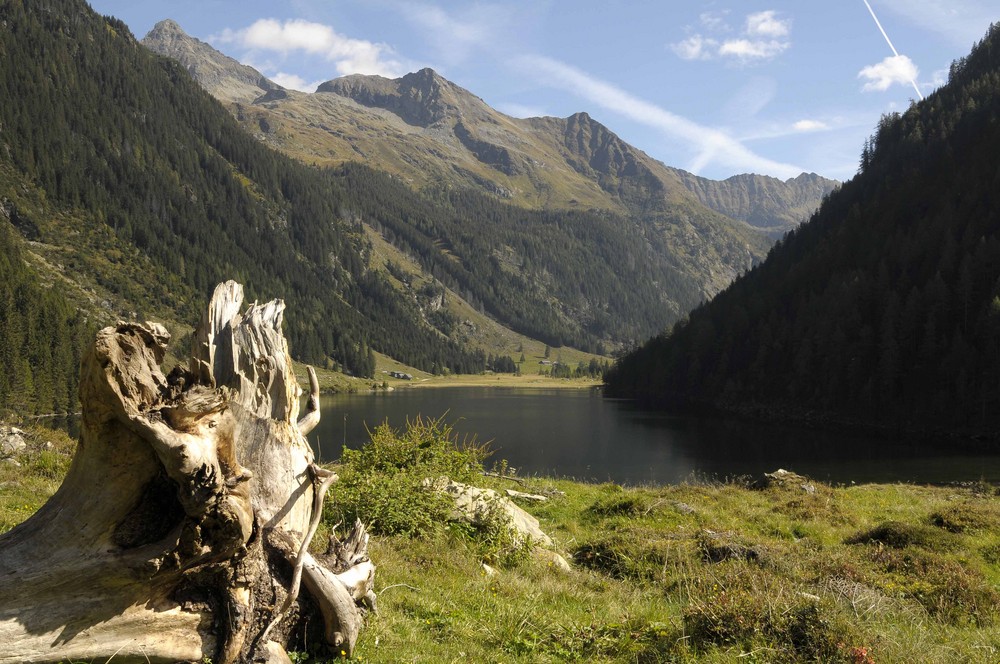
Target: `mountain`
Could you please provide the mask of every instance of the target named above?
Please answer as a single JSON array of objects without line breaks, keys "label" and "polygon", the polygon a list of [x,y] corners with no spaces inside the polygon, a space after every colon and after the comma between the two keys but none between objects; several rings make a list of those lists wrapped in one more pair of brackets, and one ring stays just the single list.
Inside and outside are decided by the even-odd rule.
[{"label": "mountain", "polygon": [[874,427],[893,432],[979,436],[995,440],[1000,426],[1000,220],[998,155],[1000,151],[1000,25],[994,25],[969,56],[952,64],[948,83],[903,113],[883,116],[875,135],[863,147],[860,173],[828,197],[814,217],[777,244],[765,260],[681,323],[620,360],[607,378],[608,394],[638,399],[650,406],[675,409],[703,408]]},{"label": "mountain", "polygon": [[427,68],[392,80],[377,76],[351,75],[325,82],[312,94],[288,90],[266,90],[255,83],[264,77],[185,34],[173,21],[162,21],[141,42],[151,50],[179,61],[210,93],[229,105],[243,126],[264,141],[306,161],[329,165],[354,160],[394,174],[419,189],[442,183],[474,187],[528,208],[597,209],[634,215],[660,211],[673,205],[705,206],[737,222],[745,222],[776,235],[802,222],[837,183],[811,174],[784,182],[763,176],[743,175],[719,183],[668,167],[631,146],[583,112],[567,118],[512,118],[496,111],[472,93]]},{"label": "mountain", "polygon": [[140,319],[150,313],[169,321],[194,321],[198,305],[218,282],[232,277],[246,284],[250,297],[285,297],[290,306],[285,329],[297,358],[371,376],[374,350],[386,350],[413,365],[435,370],[474,371],[484,366],[480,354],[462,348],[430,325],[416,304],[367,265],[371,247],[360,225],[349,217],[354,194],[345,192],[335,174],[310,168],[269,149],[242,131],[233,118],[177,65],[142,49],[122,22],[98,16],[81,0],[53,0],[43,3],[0,4],[0,87],[9,103],[0,105],[0,186],[7,215],[1,221],[17,232],[22,255],[59,291],[87,310],[93,322],[114,322],[117,311]]},{"label": "mountain", "polygon": [[672,169],[676,176],[700,203],[728,217],[743,221],[777,239],[810,217],[824,197],[832,192],[838,183],[813,173],[803,173],[796,177],[783,181],[767,176],[741,174],[719,181],[705,179],[677,169]]},{"label": "mountain", "polygon": [[[518,344],[487,348],[473,318],[546,343],[604,353],[663,328],[764,254],[761,236],[691,201],[645,217],[598,209],[527,209],[469,188],[436,186],[417,192],[396,176],[355,163],[317,169],[276,152],[243,131],[237,119],[195,83],[182,65],[142,49],[121,21],[96,15],[81,0],[50,0],[45,3],[0,4],[0,88],[13,103],[0,105],[0,221],[25,268],[16,267],[17,283],[34,283],[80,313],[85,325],[103,325],[122,318],[163,320],[182,347],[200,304],[218,281],[232,277],[245,284],[250,298],[284,297],[288,304],[285,328],[295,359],[370,376],[376,351],[431,372],[476,372],[484,370],[488,354],[509,354]],[[27,306],[0,338],[12,340],[13,385],[31,380],[22,357],[35,357],[47,330],[76,329],[70,320],[55,324]],[[65,352],[53,345],[47,347],[64,368]],[[14,300],[38,295],[21,288]],[[242,90],[258,85],[250,74]],[[580,132],[598,128],[582,121]]]},{"label": "mountain", "polygon": [[[79,368],[84,339],[92,333],[91,326],[81,312],[77,311],[59,289],[45,283],[44,274],[33,268],[25,255],[23,244],[10,224],[0,222],[0,416],[72,412],[76,409]],[[0,208],[0,220],[17,223],[23,220],[19,210],[7,200]]]},{"label": "mountain", "polygon": [[[423,279],[431,277],[514,330],[553,345],[568,344],[590,350],[616,348],[653,333],[720,289],[765,254],[770,241],[746,222],[731,219],[705,206],[660,164],[622,141],[605,127],[583,113],[564,119],[515,120],[497,112],[469,92],[427,69],[393,80],[375,76],[349,76],[324,83],[313,94],[271,89],[249,104],[219,93],[239,123],[263,142],[310,163],[333,167],[347,178],[358,176],[357,161],[392,176],[387,180],[368,172],[346,190],[357,194],[366,185],[372,196],[355,195],[360,223],[391,241],[399,251],[418,257]],[[182,34],[174,23],[161,23],[145,40],[146,45],[179,61],[189,72],[217,71],[204,65],[205,45]],[[231,84],[221,84],[217,77],[201,82],[207,89],[247,92],[255,78],[233,64]],[[391,189],[393,199],[421,211],[423,221],[384,207]],[[213,54],[211,63],[227,62],[221,54]],[[399,190],[403,183],[419,195]]]},{"label": "mountain", "polygon": [[167,19],[158,23],[148,34],[146,38],[151,43],[157,43],[163,49],[176,54],[175,59],[187,63],[188,71],[211,94],[215,97],[243,103],[250,103],[262,95],[272,91],[280,93],[283,89],[252,68],[224,55],[205,43],[187,36],[176,22]]}]

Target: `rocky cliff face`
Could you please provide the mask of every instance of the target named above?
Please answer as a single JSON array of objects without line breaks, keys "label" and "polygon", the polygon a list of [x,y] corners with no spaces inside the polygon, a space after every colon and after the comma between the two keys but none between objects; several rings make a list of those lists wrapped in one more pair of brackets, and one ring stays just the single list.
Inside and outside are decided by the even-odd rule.
[{"label": "rocky cliff face", "polygon": [[330,93],[351,99],[364,106],[388,110],[409,124],[421,127],[427,127],[458,115],[468,108],[480,106],[484,112],[486,105],[466,91],[448,81],[428,67],[417,72],[408,74],[398,79],[387,79],[381,76],[351,75],[327,81],[317,88],[316,93]]},{"label": "rocky cliff face", "polygon": [[253,68],[242,64],[218,51],[209,45],[187,35],[175,21],[167,19],[157,23],[141,42],[151,50],[180,62],[207,91],[220,100],[250,103],[265,93],[283,89]]},{"label": "rocky cliff face", "polygon": [[824,178],[814,173],[803,173],[796,177],[783,181],[768,176],[740,174],[721,181],[708,180],[677,169],[671,169],[682,184],[704,205],[731,218],[744,221],[772,236],[778,237],[808,218],[818,206],[818,202],[840,185],[837,181]]}]

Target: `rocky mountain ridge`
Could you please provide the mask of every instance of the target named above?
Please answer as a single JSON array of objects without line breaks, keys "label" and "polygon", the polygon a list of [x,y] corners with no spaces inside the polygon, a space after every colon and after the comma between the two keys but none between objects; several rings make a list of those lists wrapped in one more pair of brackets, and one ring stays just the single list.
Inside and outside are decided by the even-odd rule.
[{"label": "rocky mountain ridge", "polygon": [[355,160],[396,175],[418,189],[441,184],[474,187],[528,208],[601,209],[633,215],[664,211],[673,206],[706,207],[735,222],[777,236],[806,219],[838,182],[807,173],[785,181],[758,175],[742,175],[716,182],[663,164],[623,140],[584,112],[565,118],[514,118],[496,111],[477,96],[427,68],[396,79],[354,74],[324,82],[313,94],[282,89],[264,76],[188,35],[173,21],[162,21],[141,41],[148,49],[179,61],[205,89],[229,106],[240,122],[260,139],[308,162],[331,165]]}]

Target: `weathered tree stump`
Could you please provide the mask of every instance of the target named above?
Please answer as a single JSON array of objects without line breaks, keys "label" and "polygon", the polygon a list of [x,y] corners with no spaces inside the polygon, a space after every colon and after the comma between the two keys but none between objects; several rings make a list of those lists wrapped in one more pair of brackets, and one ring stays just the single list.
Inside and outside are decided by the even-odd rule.
[{"label": "weathered tree stump", "polygon": [[[374,609],[374,568],[366,553],[368,539],[361,525],[342,545],[334,536],[328,556],[312,557],[306,549],[319,521],[324,494],[336,476],[317,466],[305,436],[319,420],[318,384],[310,368],[311,388],[306,415],[298,421],[300,392],[281,330],[283,301],[251,305],[242,314],[243,287],[229,281],[217,287],[194,338],[190,370],[175,369],[165,376],[160,369],[169,336],[157,323],[123,323],[101,330],[81,365],[82,430],[75,458],[61,488],[35,515],[0,538],[0,663],[54,662],[70,660],[133,662],[226,662],[281,661],[287,646],[309,623],[326,625],[322,632],[331,648],[351,654],[362,623],[363,604]],[[309,599],[297,597],[301,578]]]}]

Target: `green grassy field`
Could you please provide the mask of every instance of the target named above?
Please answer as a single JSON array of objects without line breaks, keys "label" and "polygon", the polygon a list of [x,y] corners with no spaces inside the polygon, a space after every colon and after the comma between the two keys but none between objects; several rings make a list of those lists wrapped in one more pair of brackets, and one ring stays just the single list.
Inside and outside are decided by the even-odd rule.
[{"label": "green grassy field", "polygon": [[565,554],[574,554],[574,570],[560,573],[541,557],[486,577],[472,549],[444,536],[422,540],[383,538],[375,543],[384,593],[381,614],[364,634],[359,653],[371,662],[550,662],[573,661],[628,662],[940,662],[1000,662],[1000,630],[996,624],[1000,567],[1000,504],[993,489],[948,489],[900,485],[873,485],[833,488],[816,484],[813,495],[795,487],[752,490],[735,484],[634,488],[533,479],[527,490],[558,489],[566,494],[532,510]]},{"label": "green grassy field", "polygon": [[[761,490],[747,484],[699,482],[665,487],[625,487],[536,477],[513,480],[482,476],[466,463],[462,472],[474,472],[480,484],[548,495],[548,502],[526,505],[573,567],[562,572],[542,551],[498,561],[474,531],[439,524],[414,534],[375,534],[371,554],[378,567],[379,615],[369,617],[354,659],[364,662],[844,662],[849,664],[1000,662],[1000,499],[997,488],[979,483],[961,487],[932,487],[903,484],[830,486],[798,478]],[[0,532],[27,518],[55,490],[71,456],[72,442],[60,434],[34,429],[26,452],[0,464]],[[408,445],[427,450],[427,440],[384,432],[382,451],[360,460],[374,469],[368,477],[361,468],[341,469],[342,487],[334,486],[328,523],[341,519],[336,510],[366,510],[363,486],[381,487],[379,509],[398,515],[417,498],[416,478],[439,471],[440,466],[377,466],[389,454],[406,455]],[[497,573],[488,575],[483,559],[491,561]]]}]

